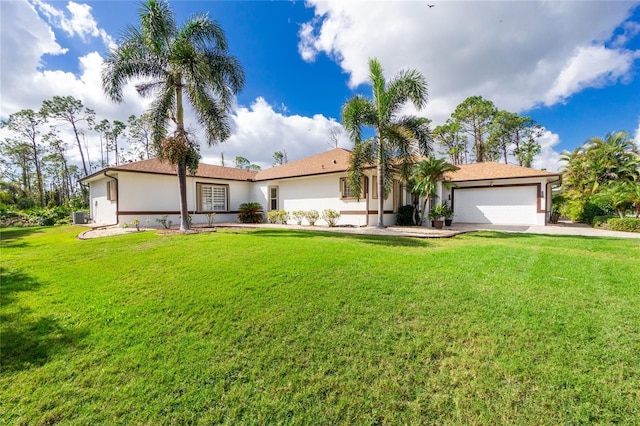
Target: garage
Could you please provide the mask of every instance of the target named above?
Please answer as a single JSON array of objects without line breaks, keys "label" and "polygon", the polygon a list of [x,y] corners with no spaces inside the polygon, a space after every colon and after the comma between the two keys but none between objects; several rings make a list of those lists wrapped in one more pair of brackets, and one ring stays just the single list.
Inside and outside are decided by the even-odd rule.
[{"label": "garage", "polygon": [[538,201],[538,185],[521,186],[454,188],[453,193],[453,203],[456,222],[519,225],[537,225]]}]

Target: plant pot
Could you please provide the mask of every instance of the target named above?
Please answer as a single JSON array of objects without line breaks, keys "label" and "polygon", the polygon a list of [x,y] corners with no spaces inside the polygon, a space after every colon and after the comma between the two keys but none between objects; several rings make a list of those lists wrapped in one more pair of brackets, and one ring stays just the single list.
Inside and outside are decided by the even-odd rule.
[{"label": "plant pot", "polygon": [[452,219],[446,219],[445,217],[445,226],[451,226],[452,222]]},{"label": "plant pot", "polygon": [[437,229],[442,229],[444,225],[444,221],[442,220],[435,220],[434,222],[433,220],[434,227]]}]

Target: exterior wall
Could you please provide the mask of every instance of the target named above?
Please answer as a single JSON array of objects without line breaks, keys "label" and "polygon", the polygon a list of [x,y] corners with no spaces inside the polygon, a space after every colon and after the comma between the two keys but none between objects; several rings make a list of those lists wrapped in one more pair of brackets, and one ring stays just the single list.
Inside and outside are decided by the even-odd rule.
[{"label": "exterior wall", "polygon": [[[179,209],[179,188],[177,176],[143,173],[120,172],[112,174],[118,178],[118,217],[116,222],[116,203],[107,201],[112,204],[112,221],[105,223],[113,224],[132,223],[134,219],[139,219],[142,226],[155,227],[163,227],[157,220],[165,216],[177,226],[180,220]],[[245,202],[251,201],[252,182],[232,181],[194,177],[187,177],[187,204],[194,224],[208,224],[207,214],[197,212],[197,202],[196,183],[228,185],[228,212],[216,212],[215,222],[236,222],[239,205]],[[102,180],[91,182],[91,193],[92,205],[97,202],[103,217],[106,209],[100,195],[102,190],[106,201],[106,178],[103,184]],[[97,223],[104,222],[93,219]],[[92,218],[95,217],[92,210]]]},{"label": "exterior wall", "polygon": [[[518,179],[510,179],[490,180],[478,181],[456,182],[452,190],[452,199],[454,210],[456,212],[455,199],[455,192],[456,188],[488,188],[495,187],[504,188],[524,186],[528,186],[537,187],[537,196],[535,217],[533,221],[535,225],[545,226],[548,220],[548,211],[550,204],[551,193],[547,189],[548,185],[546,179],[534,178],[520,178]],[[457,219],[454,216],[454,221]]]},{"label": "exterior wall", "polygon": [[[332,209],[340,212],[341,216],[337,223],[339,225],[349,225],[362,226],[366,225],[366,197],[358,201],[354,199],[340,199],[340,178],[347,176],[343,173],[330,174],[278,180],[264,181],[255,183],[257,189],[254,193],[257,201],[267,208],[268,186],[279,186],[279,209],[289,212],[296,210],[308,210],[315,209],[321,214],[324,209]],[[316,224],[323,225],[327,224],[320,218]],[[288,223],[296,223],[291,219]]]},{"label": "exterior wall", "polygon": [[90,184],[90,215],[92,223],[110,225],[117,223],[117,217],[116,213],[117,209],[117,201],[112,201],[107,199],[107,182],[112,179],[105,177],[95,181]]}]

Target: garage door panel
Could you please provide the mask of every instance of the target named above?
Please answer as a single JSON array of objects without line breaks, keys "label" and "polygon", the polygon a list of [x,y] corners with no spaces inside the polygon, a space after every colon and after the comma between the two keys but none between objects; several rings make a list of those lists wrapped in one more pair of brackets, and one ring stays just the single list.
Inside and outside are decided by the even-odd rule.
[{"label": "garage door panel", "polygon": [[465,223],[517,224],[536,224],[537,204],[537,186],[514,187],[460,188],[454,190],[454,199],[455,221]]}]

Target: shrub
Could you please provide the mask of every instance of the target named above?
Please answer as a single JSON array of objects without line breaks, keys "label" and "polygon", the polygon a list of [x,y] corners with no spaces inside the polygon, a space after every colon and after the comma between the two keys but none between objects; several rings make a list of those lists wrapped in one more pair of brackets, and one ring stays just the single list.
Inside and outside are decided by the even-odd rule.
[{"label": "shrub", "polygon": [[309,225],[314,226],[319,217],[320,216],[318,211],[311,209],[313,210],[305,211],[305,217],[309,224]]},{"label": "shrub", "polygon": [[623,218],[615,217],[598,217],[594,219],[594,226],[596,226],[595,224],[597,221],[599,227],[608,229],[610,230],[628,232],[635,232],[640,233],[640,218],[627,217]]},{"label": "shrub", "polygon": [[172,222],[168,217],[168,215],[163,215],[162,218],[158,219],[155,221],[161,224],[162,224],[165,229],[170,229]]},{"label": "shrub", "polygon": [[328,227],[335,227],[338,219],[339,219],[341,215],[338,211],[331,209],[324,209],[321,216],[324,221],[330,226]]},{"label": "shrub", "polygon": [[401,226],[411,226],[419,224],[420,218],[417,209],[415,209],[413,205],[406,205],[399,208],[396,217],[396,225]]},{"label": "shrub", "polygon": [[305,217],[305,211],[301,210],[296,210],[292,212],[291,213],[291,218],[296,221],[297,226],[302,224],[302,221]]},{"label": "shrub", "polygon": [[239,206],[239,212],[238,217],[241,223],[262,223],[264,219],[263,216],[263,209],[260,203],[254,202],[250,202],[248,203],[244,203]]},{"label": "shrub", "polygon": [[216,214],[215,212],[211,212],[213,213],[208,213],[206,214],[208,226],[211,227],[213,226],[214,221]]},{"label": "shrub", "polygon": [[140,219],[134,217],[133,224],[138,232],[140,232]]},{"label": "shrub", "polygon": [[567,214],[572,221],[592,224],[594,218],[598,216],[605,216],[613,212],[606,206],[601,206],[589,201],[575,200],[570,200],[567,204]]},{"label": "shrub", "polygon": [[267,219],[269,223],[273,224],[277,223],[279,211],[274,210],[267,212]]},{"label": "shrub", "polygon": [[279,210],[277,213],[277,220],[281,223],[286,225],[289,218],[289,214],[286,211],[282,210]]},{"label": "shrub", "polygon": [[592,226],[595,227],[606,227],[606,225],[609,219],[614,218],[611,216],[597,216],[593,218],[592,222]]}]

